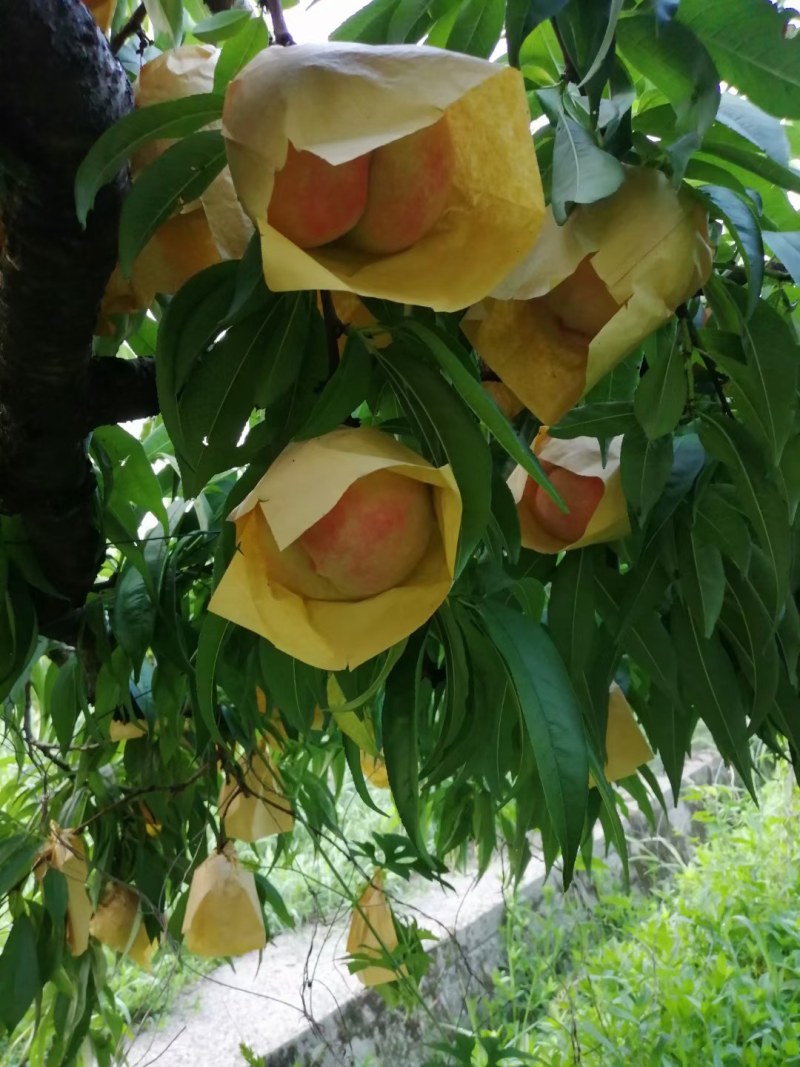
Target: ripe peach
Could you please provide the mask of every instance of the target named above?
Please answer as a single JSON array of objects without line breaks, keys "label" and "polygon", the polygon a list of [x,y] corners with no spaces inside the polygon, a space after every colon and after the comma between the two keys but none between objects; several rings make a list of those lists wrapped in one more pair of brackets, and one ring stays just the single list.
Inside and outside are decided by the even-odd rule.
[{"label": "ripe peach", "polygon": [[361,217],[366,206],[371,158],[369,153],[335,166],[309,151],[295,149],[290,142],[285,166],[275,174],[274,186],[268,208],[268,222],[277,230],[301,248],[314,248],[336,239],[351,229]]},{"label": "ripe peach", "polygon": [[443,117],[431,125],[376,149],[373,154],[366,207],[360,221],[346,236],[346,243],[367,252],[378,254],[391,254],[407,249],[427,234],[440,218],[450,192],[454,167],[454,150],[447,119]]},{"label": "ripe peach", "polygon": [[602,479],[578,474],[543,460],[541,465],[554,487],[560,494],[569,510],[565,514],[541,486],[529,477],[523,492],[523,500],[544,531],[567,544],[572,544],[582,537],[603,495],[604,487]]},{"label": "ripe peach", "polygon": [[296,543],[307,553],[312,568],[317,576],[328,580],[338,593],[348,599],[362,599],[379,594],[403,582],[414,570],[425,554],[434,524],[434,517],[429,486],[390,471],[378,471],[361,478],[351,485],[332,509],[302,535]]},{"label": "ripe peach", "polygon": [[587,345],[620,308],[592,266],[591,257],[587,256],[580,263],[575,271],[541,299],[566,334],[570,335],[575,342]]}]

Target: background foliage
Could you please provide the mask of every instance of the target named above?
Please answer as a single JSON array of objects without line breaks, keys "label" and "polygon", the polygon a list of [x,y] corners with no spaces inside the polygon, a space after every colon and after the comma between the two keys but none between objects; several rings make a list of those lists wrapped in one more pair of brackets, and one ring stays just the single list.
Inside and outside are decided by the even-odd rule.
[{"label": "background foliage", "polygon": [[[324,323],[313,293],[272,294],[264,286],[257,249],[195,275],[177,294],[118,322],[114,337],[96,338],[96,355],[156,356],[161,415],[135,428],[104,426],[87,443],[98,480],[98,517],[108,548],[74,648],[40,636],[31,592],[47,584],[14,516],[0,520],[0,676],[5,752],[14,763],[0,802],[0,890],[6,939],[0,962],[0,1022],[10,1034],[32,1009],[39,1028],[27,1055],[32,1064],[73,1063],[87,1036],[100,1063],[111,1063],[126,1024],[106,988],[107,958],[98,943],[77,959],[64,951],[65,892],[56,876],[41,891],[29,873],[51,820],[85,832],[94,901],[108,876],[133,885],[141,896],[146,930],[177,950],[190,873],[220,839],[215,803],[221,776],[266,727],[254,695],[263,688],[288,737],[279,764],[298,817],[318,847],[341,851],[363,881],[377,865],[399,875],[438,876],[473,841],[482,870],[501,846],[518,878],[530,856],[529,834],[538,830],[548,864],[561,860],[566,882],[598,819],[616,850],[626,854],[616,794],[601,777],[608,684],[619,680],[676,789],[699,720],[749,786],[753,737],[796,763],[800,733],[797,531],[800,467],[795,313],[800,275],[800,234],[790,194],[800,193],[795,120],[800,117],[800,63],[792,13],[766,0],[373,0],[335,31],[334,40],[426,43],[518,65],[524,75],[547,198],[561,207],[606,196],[618,162],[655,166],[698,189],[713,221],[715,272],[701,293],[590,392],[553,432],[563,437],[623,435],[622,473],[633,529],[626,541],[549,557],[520,548],[517,518],[504,482],[515,452],[528,447],[538,423],[525,411],[512,424],[476,388],[484,371],[452,314],[365,301],[392,343],[379,352],[351,327],[343,362],[331,367]],[[332,679],[206,611],[209,598],[234,550],[234,531],[224,519],[289,441],[324,433],[348,418],[399,432],[428,460],[451,463],[466,507],[459,574],[447,603],[407,643]],[[148,0],[149,55],[185,40],[221,44],[214,93],[139,113],[83,167],[76,188],[79,215],[141,138],[167,135],[181,139],[161,175],[159,200],[138,183],[122,215],[119,256],[128,262],[194,175],[193,197],[222,165],[219,134],[200,129],[220,116],[225,84],[267,40],[266,22],[235,11],[213,16],[197,0]],[[338,803],[345,781],[372,807],[357,753],[370,733],[384,752],[402,832],[345,839]],[[249,852],[269,929],[283,914],[270,867],[293,854],[289,834]],[[146,721],[145,740],[111,741],[113,722]],[[134,78],[142,60],[135,37],[122,46],[119,59]],[[623,785],[637,797],[657,788],[647,768]],[[134,5],[118,3],[111,33],[125,26]],[[587,790],[587,766],[601,784]]]}]

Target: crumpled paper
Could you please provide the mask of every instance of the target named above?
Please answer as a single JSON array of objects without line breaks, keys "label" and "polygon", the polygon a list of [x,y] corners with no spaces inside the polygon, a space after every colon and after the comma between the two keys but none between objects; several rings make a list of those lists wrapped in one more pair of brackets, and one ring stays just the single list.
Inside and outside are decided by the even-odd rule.
[{"label": "crumpled paper", "polygon": [[[228,517],[237,524],[237,550],[209,604],[209,610],[266,637],[280,650],[310,665],[331,671],[355,667],[395,644],[422,625],[444,601],[452,586],[462,511],[461,498],[450,466],[435,467],[387,434],[371,428],[342,428],[324,436],[288,445],[247,498]],[[362,600],[334,601],[306,598],[279,582],[275,574],[278,555],[328,512],[356,479],[379,470],[387,470],[431,485],[436,523],[426,553],[407,580],[385,592]]]},{"label": "crumpled paper", "polygon": [[[712,269],[713,252],[708,243],[707,213],[686,188],[676,193],[662,171],[644,168],[626,168],[626,182],[611,196],[591,204],[577,206],[561,228],[549,210],[539,237],[529,254],[494,291],[492,296],[468,310],[461,327],[479,355],[541,421],[554,424],[598,381],[673,314],[676,308],[706,282]],[[548,294],[574,273],[586,256],[591,256],[591,266],[620,309],[592,338],[569,330],[569,321],[559,321],[557,300],[549,301]]]},{"label": "crumpled paper", "polygon": [[[606,762],[604,770],[606,779],[611,782],[630,776],[641,766],[654,758],[654,754],[642,731],[635,720],[633,712],[622,691],[616,683],[612,683],[609,694],[608,715],[606,734]],[[596,784],[590,775],[590,786]]]},{"label": "crumpled paper", "polygon": [[533,444],[532,449],[540,461],[546,461],[585,477],[598,477],[605,483],[604,492],[581,538],[572,543],[565,542],[543,529],[523,498],[523,493],[529,476],[522,466],[517,466],[508,478],[507,483],[517,505],[522,545],[541,553],[549,554],[597,543],[612,541],[625,536],[631,531],[627,507],[621,484],[620,470],[621,436],[611,439],[608,444],[606,465],[603,465],[598,439],[588,437],[578,437],[564,440],[548,437],[547,427],[542,427]]},{"label": "crumpled paper", "polygon": [[[194,275],[221,260],[241,258],[254,229],[239,204],[227,166],[212,182],[198,200],[184,206],[180,212],[162,224],[135,260],[129,279],[124,278],[118,266],[111,275],[101,307],[100,329],[108,333],[107,316],[113,314],[129,314],[152,305],[156,293],[174,294]],[[140,108],[213,90],[214,71],[220,50],[209,45],[184,45],[163,53],[143,66],[135,87],[136,108]],[[134,176],[165,151],[175,141],[157,140],[145,144],[131,160]]]},{"label": "crumpled paper", "polygon": [[193,874],[182,929],[185,947],[196,955],[213,957],[234,956],[263,948],[266,943],[266,932],[261,908],[258,899],[253,872],[241,866],[233,846],[228,842],[221,851],[212,852]]},{"label": "crumpled paper", "polygon": [[67,906],[65,924],[65,938],[68,949],[73,956],[81,956],[88,949],[90,921],[93,909],[86,890],[88,872],[84,842],[77,834],[59,827],[55,822],[51,822],[51,835],[49,841],[40,852],[34,868],[36,880],[42,882],[49,868],[59,871],[65,878],[67,889]]},{"label": "crumpled paper", "polygon": [[111,24],[116,6],[116,0],[84,0],[85,5],[89,10],[102,33],[107,35],[110,29]]},{"label": "crumpled paper", "polygon": [[218,808],[226,836],[248,842],[252,842],[268,836],[290,831],[294,825],[294,817],[291,803],[283,791],[278,773],[268,755],[256,751],[249,757],[244,757],[238,762],[242,772],[242,786],[232,774],[222,785],[218,800]]},{"label": "crumpled paper", "polygon": [[126,954],[143,969],[150,970],[152,958],[159,945],[158,939],[149,939],[143,920],[139,921],[135,936],[132,936],[134,925],[139,917],[139,895],[129,886],[111,881],[107,886],[100,904],[90,922],[89,933],[114,951]]},{"label": "crumpled paper", "polygon": [[[384,875],[379,871],[374,876],[354,907],[346,947],[348,955],[353,956],[383,958],[397,947],[399,943],[391,909],[383,889]],[[365,967],[353,973],[366,988],[396,981],[407,974],[404,964],[396,969],[378,965]]]},{"label": "crumpled paper", "polygon": [[[223,119],[230,169],[242,204],[261,234],[264,277],[272,291],[315,289],[342,290],[445,310],[457,310],[486,296],[526,254],[539,230],[544,213],[542,189],[529,128],[530,116],[520,72],[469,56],[421,46],[330,44],[268,49],[257,56],[229,83]],[[433,124],[446,113],[456,155],[452,192],[438,224],[407,251],[391,255],[373,255],[333,244],[305,251],[273,229],[266,219],[275,173],[284,165],[288,140],[299,150],[312,151],[335,166]]]}]

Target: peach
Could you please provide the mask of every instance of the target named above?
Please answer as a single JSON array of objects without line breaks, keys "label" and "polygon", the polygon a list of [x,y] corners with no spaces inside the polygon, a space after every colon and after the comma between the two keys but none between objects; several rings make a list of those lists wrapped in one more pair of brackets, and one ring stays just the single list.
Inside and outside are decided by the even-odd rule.
[{"label": "peach", "polygon": [[426,484],[382,469],[360,478],[349,487],[334,507],[304,533],[290,549],[298,546],[306,552],[315,576],[327,580],[339,596],[349,599],[362,599],[376,595],[400,584],[411,575],[425,554],[435,522],[430,490]]},{"label": "peach", "polygon": [[282,169],[276,172],[273,189],[268,208],[268,222],[277,230],[300,248],[314,248],[334,240],[352,229],[362,216],[367,200],[370,166],[370,153],[334,166],[312,152],[296,149],[289,143],[286,161]]},{"label": "peach", "polygon": [[439,220],[450,194],[454,167],[454,150],[447,119],[443,117],[431,125],[376,149],[373,154],[366,208],[357,225],[346,236],[346,243],[367,252],[378,254],[393,254],[409,248],[427,234]]},{"label": "peach", "polygon": [[569,509],[567,513],[563,512],[555,501],[534,480],[529,478],[523,492],[523,500],[543,530],[566,544],[572,544],[582,537],[603,495],[604,485],[602,479],[577,474],[564,468],[542,460],[540,464]]},{"label": "peach", "polygon": [[618,311],[619,307],[591,264],[591,256],[587,256],[579,264],[575,271],[540,300],[554,317],[561,328],[574,342],[587,345]]}]

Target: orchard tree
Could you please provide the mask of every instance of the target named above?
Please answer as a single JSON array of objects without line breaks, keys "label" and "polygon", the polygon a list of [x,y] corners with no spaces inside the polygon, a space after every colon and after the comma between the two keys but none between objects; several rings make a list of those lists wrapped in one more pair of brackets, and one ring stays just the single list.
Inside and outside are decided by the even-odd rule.
[{"label": "orchard tree", "polygon": [[[531,856],[532,836],[568,885],[580,853],[589,864],[596,825],[625,860],[624,797],[662,799],[649,759],[657,752],[676,794],[699,722],[751,791],[753,740],[797,764],[800,748],[796,526],[800,481],[796,311],[800,240],[796,214],[800,57],[792,11],[762,0],[371,0],[323,45],[294,44],[277,0],[260,9],[224,0],[3,0],[0,12],[0,672],[5,750],[0,856],[4,946],[0,958],[0,1021],[10,1041],[17,1032],[31,1064],[114,1063],[126,1036],[122,1016],[105,991],[109,949],[148,967],[155,951],[225,957],[261,947],[286,910],[269,872],[302,824],[316,845],[348,857],[355,914],[346,950],[365,984],[412,991],[426,967],[418,929],[392,916],[384,875],[442,878],[471,844],[481,872],[501,848],[518,880]],[[345,787],[371,808],[394,801],[398,831],[346,839],[336,803]]]}]

